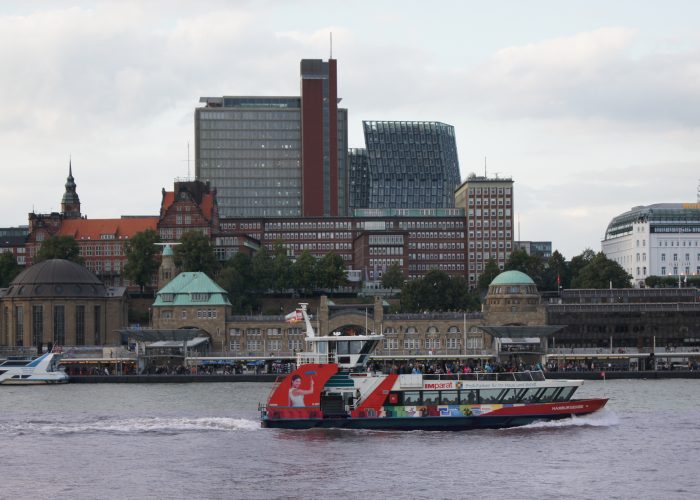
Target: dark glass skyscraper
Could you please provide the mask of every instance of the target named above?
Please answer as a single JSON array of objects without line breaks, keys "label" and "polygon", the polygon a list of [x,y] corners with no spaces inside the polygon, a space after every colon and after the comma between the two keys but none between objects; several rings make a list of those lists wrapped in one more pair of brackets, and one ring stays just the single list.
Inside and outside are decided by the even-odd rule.
[{"label": "dark glass skyscraper", "polygon": [[369,208],[369,166],[367,150],[363,148],[351,148],[348,152],[349,174],[349,207],[351,211],[355,209],[365,208]]},{"label": "dark glass skyscraper", "polygon": [[369,191],[368,208],[454,208],[454,191],[460,183],[460,175],[454,130],[452,126],[437,122],[396,122],[364,121],[363,125],[369,168]]}]

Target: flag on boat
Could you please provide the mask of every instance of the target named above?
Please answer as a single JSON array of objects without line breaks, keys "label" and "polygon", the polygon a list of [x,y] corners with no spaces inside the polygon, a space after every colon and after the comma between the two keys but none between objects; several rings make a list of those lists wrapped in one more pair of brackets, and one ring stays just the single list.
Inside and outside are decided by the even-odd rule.
[{"label": "flag on boat", "polygon": [[286,322],[291,323],[295,323],[303,320],[303,315],[301,309],[296,309],[296,310],[286,315],[285,318]]}]

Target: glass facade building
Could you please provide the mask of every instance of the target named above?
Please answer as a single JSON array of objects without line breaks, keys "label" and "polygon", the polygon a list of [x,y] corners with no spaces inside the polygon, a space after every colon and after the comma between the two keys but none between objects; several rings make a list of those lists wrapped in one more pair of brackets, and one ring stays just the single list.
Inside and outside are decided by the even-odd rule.
[{"label": "glass facade building", "polygon": [[460,177],[454,127],[440,122],[400,122],[364,121],[363,126],[369,166],[369,191],[368,208],[454,208],[454,190],[460,185]]},{"label": "glass facade building", "polygon": [[338,108],[336,60],[302,60],[300,66],[301,96],[268,97],[246,96],[202,97],[199,101],[205,105],[195,110],[195,173],[198,180],[209,183],[216,188],[220,217],[338,216],[347,214],[347,110]]},{"label": "glass facade building", "polygon": [[195,162],[196,176],[199,180],[208,181],[216,188],[221,217],[250,217],[301,216],[301,160],[300,97],[225,97],[220,98],[201,98],[207,107],[195,109]]},{"label": "glass facade building", "polygon": [[349,175],[349,207],[351,211],[356,209],[369,208],[369,164],[367,150],[363,148],[351,148],[348,153]]}]

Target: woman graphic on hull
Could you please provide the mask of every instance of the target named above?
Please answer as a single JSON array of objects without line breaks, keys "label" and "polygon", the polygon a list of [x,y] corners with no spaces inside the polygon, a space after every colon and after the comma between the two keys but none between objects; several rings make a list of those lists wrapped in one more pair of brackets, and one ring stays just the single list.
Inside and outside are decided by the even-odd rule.
[{"label": "woman graphic on hull", "polygon": [[310,381],[310,388],[306,390],[301,389],[302,380],[301,376],[297,374],[292,377],[291,383],[291,387],[289,390],[289,406],[294,407],[302,407],[306,406],[304,400],[305,395],[313,393],[314,389],[314,381],[312,378]]}]

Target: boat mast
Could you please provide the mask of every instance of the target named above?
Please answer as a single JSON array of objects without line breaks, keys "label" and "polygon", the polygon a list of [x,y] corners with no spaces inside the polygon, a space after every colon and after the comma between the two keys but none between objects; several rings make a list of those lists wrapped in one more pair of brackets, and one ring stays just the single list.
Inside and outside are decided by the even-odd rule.
[{"label": "boat mast", "polygon": [[305,323],[307,332],[306,331],[306,336],[311,338],[316,337],[315,332],[310,319],[308,315],[307,310],[308,303],[300,303],[300,306]]}]

